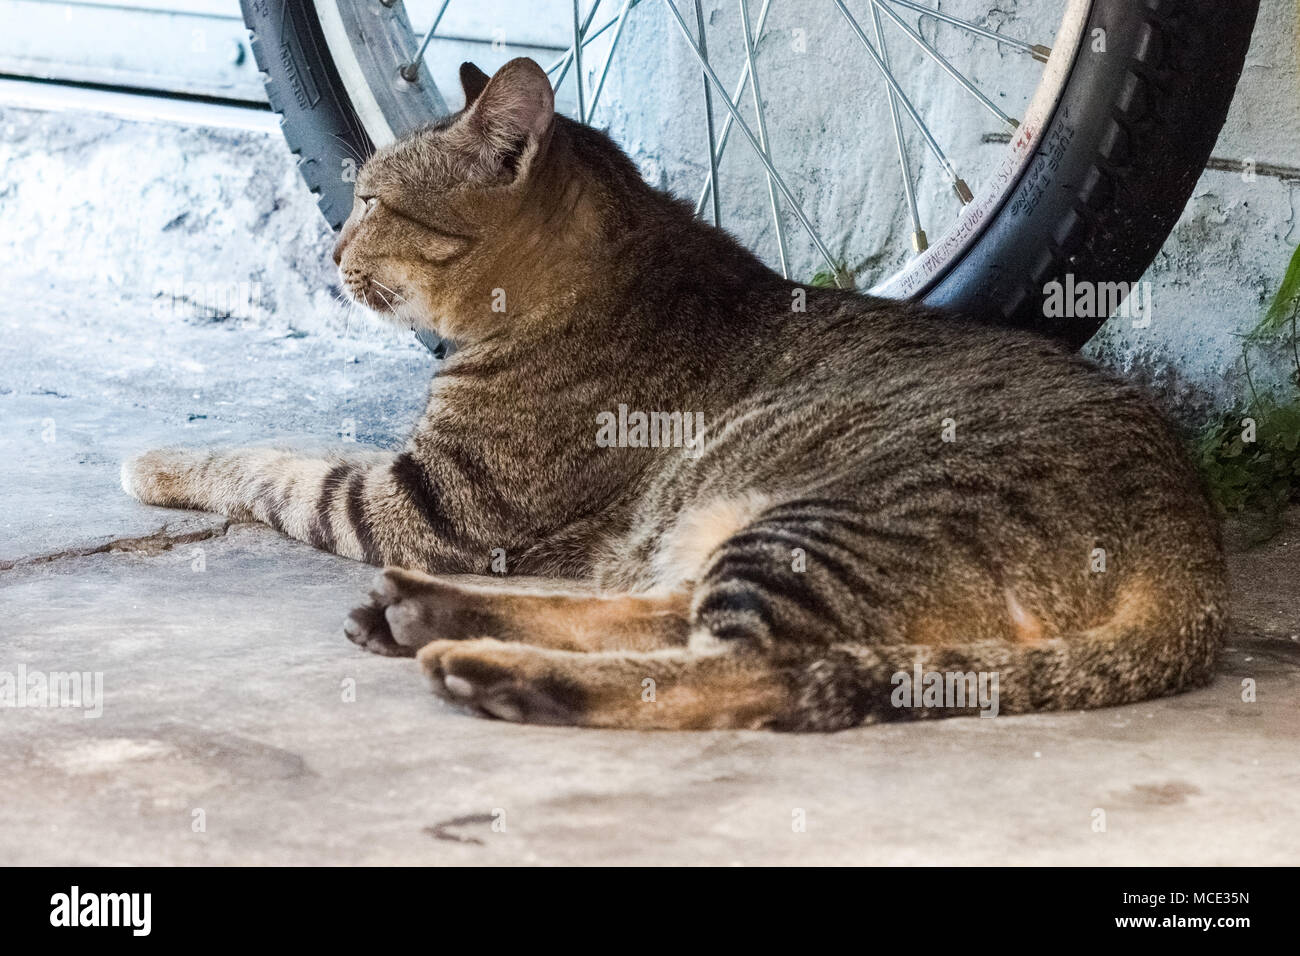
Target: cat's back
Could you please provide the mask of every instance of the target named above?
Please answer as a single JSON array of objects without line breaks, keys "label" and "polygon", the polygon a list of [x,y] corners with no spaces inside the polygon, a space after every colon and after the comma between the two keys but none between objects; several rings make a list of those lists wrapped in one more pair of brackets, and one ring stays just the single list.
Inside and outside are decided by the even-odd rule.
[{"label": "cat's back", "polygon": [[[840,480],[861,488],[923,474],[955,489],[999,475],[1018,474],[1025,499],[1055,497],[1095,514],[1109,492],[1158,500],[1161,508],[1194,510],[1202,527],[1211,524],[1203,492],[1182,442],[1143,388],[1123,381],[1043,337],[906,304],[841,293],[809,290],[806,312],[789,312],[766,330],[749,364],[764,369],[753,388],[709,423],[703,472],[746,473],[763,486],[832,485]],[[773,310],[786,305],[774,296]]]},{"label": "cat's back", "polygon": [[1160,435],[1169,435],[1169,427],[1144,390],[1097,367],[1095,363],[1042,336],[920,306],[865,296],[818,290],[808,297],[806,311],[793,311],[785,321],[773,325],[763,346],[764,402],[777,392],[803,394],[805,399],[840,405],[847,411],[886,422],[936,416],[999,424],[1007,431],[1052,424],[1058,432],[1126,424]]}]

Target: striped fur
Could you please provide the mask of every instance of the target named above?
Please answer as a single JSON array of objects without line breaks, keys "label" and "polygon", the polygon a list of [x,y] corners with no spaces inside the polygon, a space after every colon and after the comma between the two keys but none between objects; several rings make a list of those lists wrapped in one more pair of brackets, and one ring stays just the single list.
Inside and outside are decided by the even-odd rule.
[{"label": "striped fur", "polygon": [[[1208,681],[1224,625],[1225,577],[1217,522],[1176,438],[1143,394],[1045,341],[917,307],[785,282],[724,233],[696,220],[687,206],[648,186],[606,135],[553,115],[547,79],[532,61],[514,60],[485,85],[468,71],[466,112],[383,149],[364,166],[336,255],[349,292],[378,311],[454,338],[460,346],[434,381],[427,411],[401,452],[306,457],[272,449],[151,451],[124,465],[123,486],[143,501],[257,520],[331,552],[390,568],[345,625],[349,638],[378,653],[418,657],[440,695],[501,718],[607,727],[835,729],[873,721],[971,711],[899,708],[891,695],[900,672],[997,672],[1003,713],[1116,704],[1179,691]],[[596,441],[600,416],[620,408],[702,415],[706,435],[698,456],[677,447],[604,447]]]}]

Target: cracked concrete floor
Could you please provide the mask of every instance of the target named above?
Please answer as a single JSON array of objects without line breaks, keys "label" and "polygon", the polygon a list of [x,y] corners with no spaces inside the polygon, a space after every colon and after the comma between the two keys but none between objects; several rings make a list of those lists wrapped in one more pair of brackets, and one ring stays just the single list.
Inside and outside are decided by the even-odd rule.
[{"label": "cracked concrete floor", "polygon": [[[362,441],[392,442],[417,412],[430,367],[427,354],[396,339],[390,347],[220,323],[159,322],[148,300],[112,299],[87,312],[83,294],[31,279],[0,307],[0,673],[102,673],[102,716],[61,708],[0,708],[0,860],[18,864],[591,863],[870,863],[1295,864],[1300,858],[1296,792],[1300,775],[1300,513],[1267,545],[1234,553],[1235,625],[1215,684],[1194,694],[1112,710],[874,727],[814,738],[750,733],[643,734],[513,726],[464,716],[430,696],[412,663],[368,656],[343,639],[340,625],[374,571],[297,544],[261,527],[137,505],[117,487],[117,464],[125,453],[162,443],[223,443],[272,439],[328,441],[353,428]],[[1256,702],[1242,701],[1243,678],[1257,682]]]}]

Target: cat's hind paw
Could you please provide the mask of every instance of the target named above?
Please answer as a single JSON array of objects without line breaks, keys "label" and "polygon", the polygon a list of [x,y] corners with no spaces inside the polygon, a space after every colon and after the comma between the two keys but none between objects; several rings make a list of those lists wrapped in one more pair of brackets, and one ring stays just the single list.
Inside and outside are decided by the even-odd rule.
[{"label": "cat's hind paw", "polygon": [[540,665],[546,660],[546,653],[532,647],[485,638],[466,641],[436,641],[424,647],[417,656],[436,696],[480,714],[520,723],[559,725],[572,725],[582,722],[582,695],[578,689]]}]

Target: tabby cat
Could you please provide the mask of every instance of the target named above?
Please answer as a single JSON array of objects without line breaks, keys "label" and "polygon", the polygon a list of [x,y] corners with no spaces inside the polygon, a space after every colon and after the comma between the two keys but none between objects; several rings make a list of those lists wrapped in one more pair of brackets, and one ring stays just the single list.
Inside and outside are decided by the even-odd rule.
[{"label": "tabby cat", "polygon": [[401,324],[430,328],[459,346],[432,382],[426,411],[402,451],[300,456],[273,449],[148,451],[123,465],[123,487],[143,502],[257,520],[328,551],[384,567],[370,597],[343,625],[350,640],[378,654],[417,657],[439,695],[479,712],[514,721],[630,728],[765,728],[823,732],[880,720],[975,712],[974,701],[900,707],[899,687],[913,675],[996,675],[1001,713],[1125,704],[1207,683],[1225,624],[1225,572],[1218,524],[1179,442],[1143,394],[1047,341],[910,304],[788,282],[681,202],[650,186],[606,134],[555,114],[549,80],[531,59],[514,59],[491,78],[464,64],[465,110],[379,150],[358,174],[355,205],[333,253],[350,296]]}]

